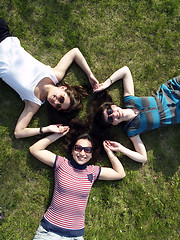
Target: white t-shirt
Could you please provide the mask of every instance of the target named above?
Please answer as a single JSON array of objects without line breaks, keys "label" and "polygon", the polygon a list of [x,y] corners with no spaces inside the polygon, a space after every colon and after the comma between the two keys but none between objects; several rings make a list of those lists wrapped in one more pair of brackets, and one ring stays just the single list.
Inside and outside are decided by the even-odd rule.
[{"label": "white t-shirt", "polygon": [[33,57],[26,51],[24,49],[21,45],[19,39],[15,37],[8,37],[0,43],[0,78],[16,91],[20,96],[22,100],[28,100],[35,103],[40,105],[44,104],[34,95],[34,90],[37,85],[43,78],[47,77],[52,80],[54,84],[59,83],[53,72],[50,66],[45,65]]}]

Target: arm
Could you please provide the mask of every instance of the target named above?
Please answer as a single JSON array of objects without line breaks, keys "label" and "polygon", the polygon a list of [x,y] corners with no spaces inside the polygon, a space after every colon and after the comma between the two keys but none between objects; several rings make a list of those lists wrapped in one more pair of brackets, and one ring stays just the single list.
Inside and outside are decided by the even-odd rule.
[{"label": "arm", "polygon": [[147,153],[144,145],[139,135],[133,136],[135,137],[130,138],[133,143],[135,150],[136,151],[133,151],[125,147],[119,143],[118,142],[108,141],[109,147],[112,151],[118,151],[124,154],[133,160],[138,162],[143,163],[147,161]]},{"label": "arm", "polygon": [[[34,103],[27,101],[25,101],[25,107],[18,120],[15,129],[14,134],[16,138],[22,138],[29,137],[41,134],[40,129],[41,128],[27,128],[28,125],[32,118],[38,110],[40,107],[40,106]],[[59,129],[60,125],[50,125],[42,128],[42,132],[45,133],[52,132],[59,133]]]},{"label": "arm", "polygon": [[69,129],[68,127],[61,127],[61,133],[57,134],[53,134],[40,140],[30,147],[29,149],[32,155],[39,160],[44,163],[52,167],[54,166],[55,158],[56,154],[55,154],[50,151],[46,150],[46,149],[50,144],[54,142],[58,139],[62,137],[66,134],[68,133]]},{"label": "arm", "polygon": [[134,85],[132,76],[130,71],[128,67],[126,66],[124,66],[112,74],[104,83],[98,85],[100,86],[94,91],[98,92],[103,90],[107,88],[115,82],[119,80],[119,79],[123,79],[124,95],[124,96],[133,95],[134,95]]},{"label": "arm", "polygon": [[61,81],[63,78],[67,70],[74,60],[75,61],[77,65],[78,64],[81,69],[86,73],[89,79],[89,81],[93,88],[94,89],[99,83],[92,73],[84,57],[78,48],[74,48],[71,50],[62,57],[60,61],[55,68],[53,68],[54,73],[58,80],[59,81]]},{"label": "arm", "polygon": [[101,174],[100,172],[99,180],[118,180],[124,178],[126,175],[124,171],[124,169],[121,163],[117,157],[115,155],[110,149],[107,141],[105,141],[103,142],[104,148],[112,165],[112,168],[108,168],[104,167],[101,168]]}]

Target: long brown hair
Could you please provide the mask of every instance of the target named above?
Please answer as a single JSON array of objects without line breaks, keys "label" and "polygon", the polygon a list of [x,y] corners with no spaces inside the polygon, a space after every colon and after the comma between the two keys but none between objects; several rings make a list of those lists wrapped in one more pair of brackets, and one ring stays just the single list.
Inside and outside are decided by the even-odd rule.
[{"label": "long brown hair", "polygon": [[89,91],[88,86],[71,86],[65,82],[63,82],[65,81],[61,82],[56,85],[57,87],[61,86],[65,86],[67,87],[66,92],[70,98],[70,106],[69,108],[65,110],[61,109],[60,111],[56,110],[50,103],[46,102],[48,109],[49,119],[51,123],[52,124],[56,124],[60,123],[65,124],[69,124],[69,123],[78,113],[83,107],[83,105],[82,101],[84,97],[88,95],[90,90]]}]

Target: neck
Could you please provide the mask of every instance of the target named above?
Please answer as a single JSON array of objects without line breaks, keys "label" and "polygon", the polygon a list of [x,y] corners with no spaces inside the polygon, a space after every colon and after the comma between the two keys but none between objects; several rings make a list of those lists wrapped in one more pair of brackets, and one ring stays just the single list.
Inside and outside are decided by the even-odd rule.
[{"label": "neck", "polygon": [[87,164],[86,163],[81,165],[79,164],[72,158],[71,163],[71,164],[74,168],[79,169],[81,170],[86,168],[87,166]]},{"label": "neck", "polygon": [[49,90],[50,90],[53,85],[54,87],[53,81],[52,83],[51,79],[47,78],[45,78],[39,82],[37,86],[38,90],[39,90],[40,98],[41,100],[45,100],[45,98],[47,98]]},{"label": "neck", "polygon": [[128,121],[134,118],[138,115],[139,111],[140,110],[128,108],[126,109],[124,109],[124,121]]}]

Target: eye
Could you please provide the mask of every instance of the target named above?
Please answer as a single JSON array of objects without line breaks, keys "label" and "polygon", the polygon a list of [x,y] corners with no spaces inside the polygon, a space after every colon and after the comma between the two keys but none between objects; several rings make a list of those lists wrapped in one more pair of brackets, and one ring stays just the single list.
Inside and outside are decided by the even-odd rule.
[{"label": "eye", "polygon": [[80,152],[83,150],[86,151],[84,152],[90,154],[92,151],[92,147],[83,147],[80,145],[75,145],[75,149],[74,147],[75,151]]},{"label": "eye", "polygon": [[92,147],[84,147],[85,152],[87,153],[91,153],[92,151]]},{"label": "eye", "polygon": [[111,115],[113,112],[112,108],[107,108],[107,115]]},{"label": "eye", "polygon": [[63,104],[65,100],[66,99],[62,96],[60,96],[59,100],[61,104]]}]

